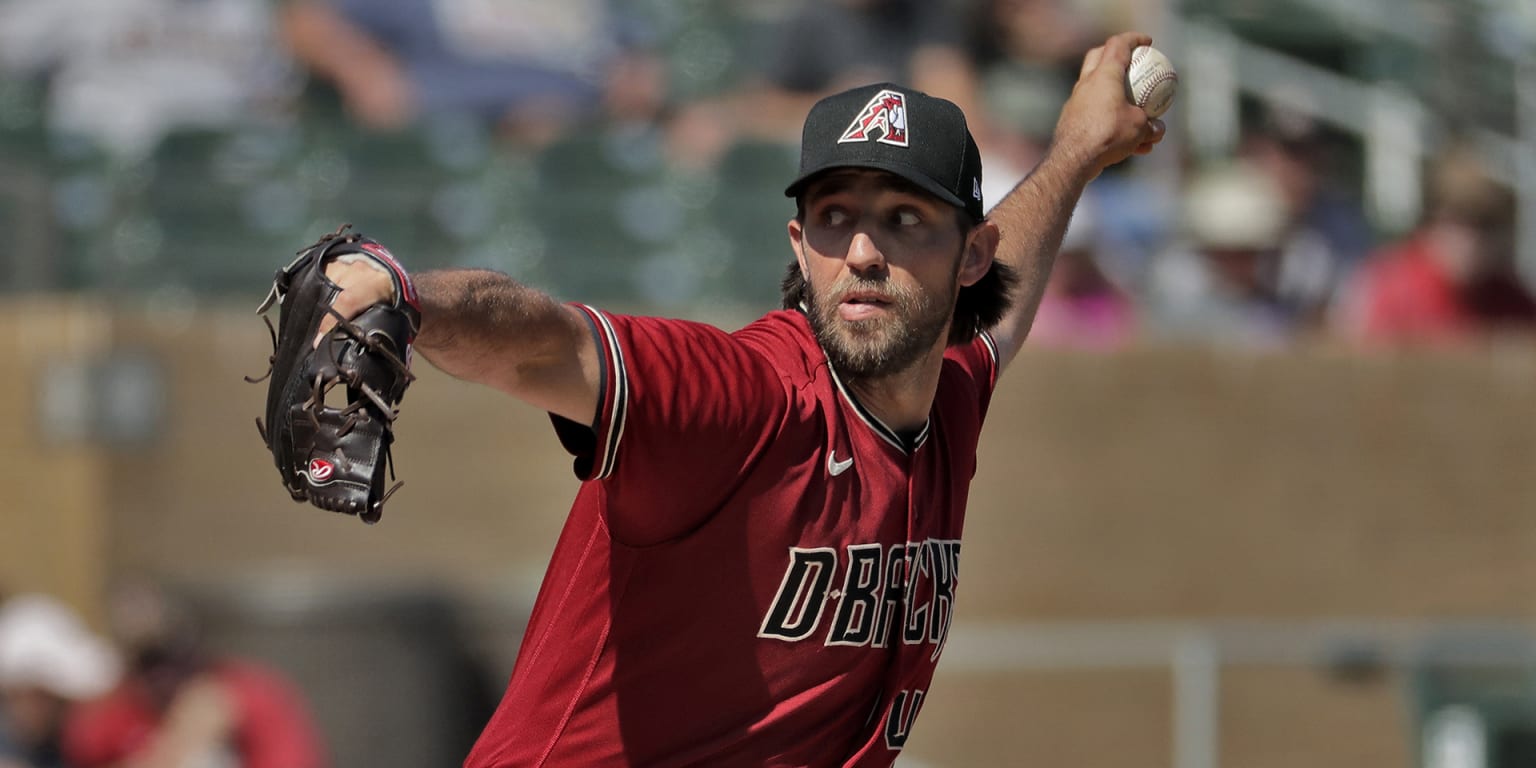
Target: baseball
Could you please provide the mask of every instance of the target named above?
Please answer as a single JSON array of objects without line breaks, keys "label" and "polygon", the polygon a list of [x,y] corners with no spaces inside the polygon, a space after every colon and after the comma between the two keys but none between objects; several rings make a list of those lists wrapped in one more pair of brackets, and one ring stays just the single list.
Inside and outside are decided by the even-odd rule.
[{"label": "baseball", "polygon": [[1165,113],[1172,104],[1177,87],[1178,76],[1168,58],[1158,50],[1149,46],[1139,46],[1133,50],[1128,71],[1126,84],[1128,97],[1132,103],[1143,108],[1149,117],[1156,118]]}]

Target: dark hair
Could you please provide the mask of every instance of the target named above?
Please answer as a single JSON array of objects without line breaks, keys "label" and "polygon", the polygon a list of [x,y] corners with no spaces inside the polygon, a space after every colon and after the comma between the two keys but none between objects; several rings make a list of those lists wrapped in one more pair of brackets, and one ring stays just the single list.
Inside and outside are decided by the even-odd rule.
[{"label": "dark hair", "polygon": [[[960,288],[946,345],[953,346],[968,343],[974,339],[978,332],[997,323],[1012,304],[1014,288],[1019,280],[1018,272],[1013,267],[995,260],[986,274],[974,284]],[[807,302],[806,285],[797,260],[791,260],[781,282],[782,308],[795,310]],[[982,221],[973,219],[964,209],[954,208],[956,224],[962,234],[967,233]],[[796,219],[804,222],[803,198],[797,198]]]}]

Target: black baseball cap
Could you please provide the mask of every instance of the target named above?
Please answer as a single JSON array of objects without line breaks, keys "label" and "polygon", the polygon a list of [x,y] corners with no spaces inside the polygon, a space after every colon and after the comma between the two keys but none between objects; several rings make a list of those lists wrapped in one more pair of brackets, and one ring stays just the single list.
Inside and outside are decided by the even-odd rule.
[{"label": "black baseball cap", "polygon": [[980,154],[961,109],[950,101],[891,83],[878,83],[848,90],[822,99],[811,108],[803,128],[799,175],[784,191],[787,197],[798,197],[812,177],[835,168],[868,168],[886,171],[907,180],[980,220],[984,213],[981,187],[982,169]]}]

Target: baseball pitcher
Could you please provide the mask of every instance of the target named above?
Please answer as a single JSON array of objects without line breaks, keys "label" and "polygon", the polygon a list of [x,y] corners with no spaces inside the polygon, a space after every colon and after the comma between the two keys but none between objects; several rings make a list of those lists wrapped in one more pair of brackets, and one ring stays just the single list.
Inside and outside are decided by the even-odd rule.
[{"label": "baseball pitcher", "polygon": [[[354,338],[354,357],[380,347],[382,379],[345,418],[390,419],[412,343],[438,369],[494,387],[547,412],[583,483],[559,537],[504,698],[464,765],[472,768],[540,766],[890,766],[920,715],[955,612],[966,502],[979,436],[995,383],[1025,339],[1071,211],[1086,185],[1106,167],[1153,149],[1165,128],[1125,97],[1131,49],[1151,40],[1128,32],[1089,53],[1045,159],[985,217],[980,156],[961,110],[948,101],[887,82],[846,91],[817,102],[804,122],[800,173],[785,190],[797,208],[786,229],[790,263],[781,308],[734,332],[686,321],[624,315],[561,302],[497,272],[455,269],[410,276],[377,244],[358,240],[324,257],[324,311],[285,306],[307,319],[282,332],[313,351],[317,338]],[[310,413],[321,400],[303,383],[267,417],[282,421],[285,407],[301,409],[300,450],[278,462],[294,498],[320,494],[349,468],[350,454],[367,455],[370,473],[383,466],[377,450],[311,435],[340,429],[342,414]],[[359,482],[352,497],[317,505],[376,517],[383,484]],[[400,315],[393,334],[357,320],[382,307]]]}]

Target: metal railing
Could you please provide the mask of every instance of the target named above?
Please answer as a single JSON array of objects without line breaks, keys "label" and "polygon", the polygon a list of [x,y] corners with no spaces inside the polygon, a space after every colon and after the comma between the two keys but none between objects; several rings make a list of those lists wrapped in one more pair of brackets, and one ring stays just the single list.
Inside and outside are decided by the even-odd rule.
[{"label": "metal railing", "polygon": [[[1219,768],[1222,704],[1220,692],[1224,667],[1258,665],[1316,669],[1321,674],[1357,674],[1363,669],[1401,671],[1430,668],[1520,668],[1536,679],[1536,622],[1525,620],[1252,620],[1198,621],[1098,621],[1046,623],[958,621],[951,632],[940,669],[945,674],[969,675],[1051,670],[1167,669],[1171,675],[1172,765],[1176,768]],[[1436,705],[1422,724],[1428,738],[1434,715],[1449,707],[1468,708],[1455,701]],[[1529,691],[1531,705],[1536,708],[1536,688]]]},{"label": "metal railing", "polygon": [[[1209,157],[1230,154],[1239,137],[1238,103],[1241,95],[1246,94],[1357,135],[1365,151],[1364,195],[1368,211],[1378,228],[1396,233],[1414,226],[1422,210],[1422,166],[1448,136],[1447,122],[1399,84],[1354,79],[1251,42],[1220,26],[1195,20],[1175,20],[1167,24],[1184,58],[1188,139],[1195,153]],[[1536,279],[1536,62],[1529,58],[1508,62],[1515,70],[1517,136],[1474,125],[1460,130],[1481,155],[1490,177],[1514,190],[1518,202],[1517,259],[1527,279]],[[1411,29],[1398,32],[1415,41]]]}]

